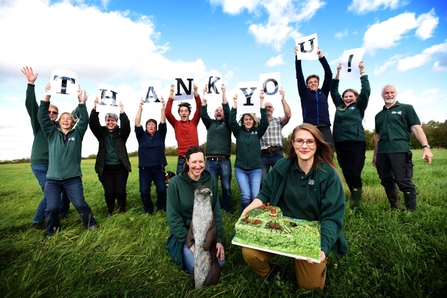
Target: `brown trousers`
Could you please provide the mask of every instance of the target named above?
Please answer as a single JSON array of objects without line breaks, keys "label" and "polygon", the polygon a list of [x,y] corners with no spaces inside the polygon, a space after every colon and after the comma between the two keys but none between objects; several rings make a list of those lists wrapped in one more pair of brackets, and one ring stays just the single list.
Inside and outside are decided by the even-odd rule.
[{"label": "brown trousers", "polygon": [[[299,288],[312,290],[311,289],[319,288],[323,290],[326,278],[326,260],[320,263],[308,263],[307,260],[302,260],[294,259],[295,272],[297,284]],[[242,252],[244,259],[247,263],[255,272],[257,274],[263,277],[267,276],[270,271],[270,267],[269,262],[276,254],[261,251],[249,248],[243,247]]]}]

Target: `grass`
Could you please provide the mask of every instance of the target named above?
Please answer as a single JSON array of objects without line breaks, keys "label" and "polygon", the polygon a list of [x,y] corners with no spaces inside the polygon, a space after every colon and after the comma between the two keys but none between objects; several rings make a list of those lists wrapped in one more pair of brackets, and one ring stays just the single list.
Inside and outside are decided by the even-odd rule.
[{"label": "grass", "polygon": [[[108,218],[101,185],[94,171],[94,160],[86,160],[82,162],[85,195],[100,225],[100,229],[90,232],[84,229],[75,210],[71,208],[69,218],[62,221],[62,232],[49,239],[44,238],[45,232],[28,228],[42,194],[28,164],[0,165],[0,297],[260,297],[445,297],[447,293],[447,193],[445,184],[447,173],[447,150],[433,150],[435,157],[433,164],[428,166],[418,159],[422,151],[414,150],[414,182],[419,193],[417,211],[413,213],[391,211],[375,169],[371,166],[372,152],[368,152],[363,174],[364,190],[361,213],[355,215],[347,207],[344,232],[351,251],[339,261],[332,254],[328,260],[328,277],[324,291],[307,292],[296,288],[292,261],[285,257],[275,257],[274,262],[281,263],[285,269],[285,278],[271,281],[256,276],[243,260],[240,247],[231,245],[231,240],[234,235],[234,224],[238,217],[238,211],[231,217],[224,215],[224,243],[227,261],[222,270],[220,284],[199,291],[193,290],[190,276],[176,268],[164,247],[169,230],[164,212],[157,212],[150,216],[141,213],[142,205],[139,196],[137,158],[131,158],[133,169],[128,181],[128,212]],[[232,183],[232,207],[236,212],[239,207],[239,191],[234,177]],[[176,159],[170,156],[168,170],[175,170]]]}]

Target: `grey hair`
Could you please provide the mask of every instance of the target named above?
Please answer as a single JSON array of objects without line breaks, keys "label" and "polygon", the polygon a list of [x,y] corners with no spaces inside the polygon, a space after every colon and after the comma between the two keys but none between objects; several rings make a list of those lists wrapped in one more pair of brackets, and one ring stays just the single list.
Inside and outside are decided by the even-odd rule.
[{"label": "grey hair", "polygon": [[398,90],[396,86],[391,84],[389,84],[385,85],[382,89],[381,93],[382,95],[384,94],[384,90],[388,87],[393,87],[395,90],[397,95],[398,91]]}]

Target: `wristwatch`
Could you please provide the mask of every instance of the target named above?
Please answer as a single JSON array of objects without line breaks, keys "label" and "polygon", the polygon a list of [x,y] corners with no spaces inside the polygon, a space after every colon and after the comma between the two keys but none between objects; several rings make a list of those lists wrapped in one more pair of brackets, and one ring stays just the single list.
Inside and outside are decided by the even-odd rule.
[{"label": "wristwatch", "polygon": [[430,149],[431,148],[430,145],[427,144],[427,145],[422,146],[422,148],[429,148]]}]

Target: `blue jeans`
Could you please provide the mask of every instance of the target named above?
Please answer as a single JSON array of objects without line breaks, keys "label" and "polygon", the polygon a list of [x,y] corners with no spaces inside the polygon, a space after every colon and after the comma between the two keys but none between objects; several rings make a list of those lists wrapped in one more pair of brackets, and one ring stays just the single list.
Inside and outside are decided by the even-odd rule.
[{"label": "blue jeans", "polygon": [[[48,169],[48,164],[36,164],[31,166],[32,171],[36,178],[43,192],[44,192],[45,186],[47,179],[46,177]],[[46,198],[44,194],[37,208],[33,219],[32,224],[44,223],[45,215],[45,211],[47,203]],[[65,191],[64,190],[61,194],[60,198],[59,215],[61,219],[68,214],[70,205],[70,201],[69,201]]]},{"label": "blue jeans", "polygon": [[262,169],[245,170],[236,167],[234,171],[235,171],[236,178],[240,189],[241,211],[243,211],[253,200],[258,194],[260,190],[261,181],[262,177]]},{"label": "blue jeans", "polygon": [[281,160],[284,156],[283,157],[283,153],[282,149],[277,151],[271,152],[264,152],[261,154],[262,168],[262,180],[263,182],[271,167],[273,167],[276,163],[277,161]]},{"label": "blue jeans", "polygon": [[176,174],[178,175],[183,168],[185,163],[186,163],[186,159],[183,157],[178,157],[177,169]]},{"label": "blue jeans", "polygon": [[[184,244],[182,252],[182,256],[184,265],[186,269],[189,274],[193,274],[192,273],[194,269],[194,254],[191,250],[186,244]],[[220,267],[222,267],[225,263],[225,259],[222,261],[221,262],[219,258],[217,258]]]},{"label": "blue jeans", "polygon": [[139,176],[140,194],[144,209],[146,213],[153,213],[154,209],[151,197],[151,185],[153,181],[156,187],[157,197],[157,203],[156,201],[157,210],[166,210],[166,193],[165,172],[163,166],[158,166],[154,167],[145,167],[139,168]]},{"label": "blue jeans", "polygon": [[227,213],[231,213],[230,203],[231,201],[231,179],[232,177],[231,162],[230,158],[226,158],[222,159],[216,159],[218,160],[207,159],[206,168],[217,180],[220,175],[222,192],[221,209],[227,210]]},{"label": "blue jeans", "polygon": [[84,227],[89,228],[89,227],[97,224],[90,207],[86,202],[83,193],[83,187],[81,177],[72,178],[63,180],[57,180],[47,179],[45,187],[45,194],[47,201],[47,206],[45,210],[45,216],[47,221],[46,230],[48,236],[52,236],[56,231],[60,229],[59,207],[60,195],[63,190],[65,190],[71,202],[74,206],[81,217]]}]

